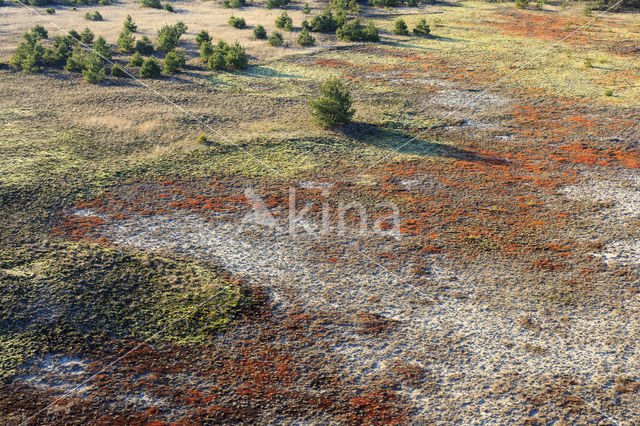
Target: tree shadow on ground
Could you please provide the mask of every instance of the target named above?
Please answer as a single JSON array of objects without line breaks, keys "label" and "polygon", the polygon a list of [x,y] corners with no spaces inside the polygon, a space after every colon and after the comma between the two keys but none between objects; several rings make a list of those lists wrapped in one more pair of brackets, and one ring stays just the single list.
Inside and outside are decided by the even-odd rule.
[{"label": "tree shadow on ground", "polygon": [[404,154],[432,157],[449,158],[472,162],[478,162],[492,164],[506,164],[504,159],[482,155],[472,151],[441,143],[427,140],[422,137],[415,137],[394,129],[388,129],[366,123],[351,123],[343,128],[341,131],[343,135],[362,143],[379,148]]}]

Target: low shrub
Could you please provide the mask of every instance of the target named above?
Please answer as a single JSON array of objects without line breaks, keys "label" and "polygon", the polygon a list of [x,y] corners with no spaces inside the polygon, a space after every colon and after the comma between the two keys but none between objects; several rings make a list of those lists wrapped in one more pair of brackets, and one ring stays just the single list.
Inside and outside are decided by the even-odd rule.
[{"label": "low shrub", "polygon": [[94,33],[87,26],[82,32],[80,35],[80,41],[85,44],[92,44],[94,39]]},{"label": "low shrub", "polygon": [[165,3],[163,7],[164,10],[171,13],[175,12],[174,8],[173,7],[170,3]]},{"label": "low shrub", "polygon": [[47,14],[55,14],[56,12],[54,8],[46,8],[45,10]]},{"label": "low shrub", "polygon": [[89,13],[90,12],[85,13],[84,17],[86,20],[95,21],[103,21],[103,17],[102,16],[98,11],[94,11],[94,13],[93,14]]},{"label": "low shrub", "polygon": [[93,49],[97,52],[96,53],[105,59],[111,59],[112,55],[112,54],[110,46],[106,43],[106,41],[103,36],[99,36],[93,45]]},{"label": "low shrub", "polygon": [[315,39],[310,33],[308,29],[304,28],[303,28],[300,33],[296,41],[298,45],[305,47],[314,45],[315,43]]},{"label": "low shrub", "polygon": [[407,26],[404,20],[400,19],[397,19],[394,24],[393,33],[397,35],[408,35],[409,33]]},{"label": "low shrub", "polygon": [[140,67],[144,64],[145,60],[144,59],[139,52],[136,52],[131,59],[129,63],[129,66],[136,67]]},{"label": "low shrub", "polygon": [[222,0],[222,6],[226,8],[237,8],[244,7],[246,4],[246,0]]},{"label": "low shrub", "polygon": [[123,69],[118,65],[114,65],[111,67],[110,74],[112,76],[118,78],[126,77],[127,75]]},{"label": "low shrub", "polygon": [[612,89],[605,89],[604,94],[604,96],[608,97],[612,97],[614,93]]},{"label": "low shrub", "polygon": [[126,53],[133,53],[135,49],[134,48],[135,39],[129,31],[125,29],[123,29],[118,38],[117,43],[119,51]]},{"label": "low shrub", "polygon": [[424,18],[418,22],[418,23],[413,30],[414,35],[421,36],[427,36],[429,35],[431,31],[429,26]]},{"label": "low shrub", "polygon": [[229,19],[228,22],[229,25],[237,29],[242,29],[246,28],[246,22],[244,18],[236,17],[232,15]]},{"label": "low shrub", "polygon": [[202,43],[206,42],[210,42],[212,39],[208,32],[206,30],[202,30],[196,35],[195,40],[198,47],[201,47]]},{"label": "low shrub", "polygon": [[311,11],[310,7],[308,3],[305,3],[302,9],[302,12],[305,14],[310,14],[311,12]]},{"label": "low shrub", "polygon": [[83,65],[82,74],[85,81],[89,83],[97,83],[102,81],[106,78],[106,74],[105,69],[101,60],[95,53],[90,53],[87,57]]},{"label": "low shrub", "polygon": [[145,78],[155,78],[160,76],[162,69],[155,58],[152,56],[145,61],[142,65],[140,69],[140,77]]},{"label": "low shrub", "polygon": [[293,26],[292,19],[287,13],[288,12],[283,12],[281,15],[276,18],[275,23],[276,27],[282,29],[284,29],[288,31],[292,31],[293,30]]},{"label": "low shrub", "polygon": [[338,27],[337,23],[332,13],[330,8],[327,8],[321,15],[317,15],[313,17],[310,24],[313,32],[317,32],[326,33],[335,32]]},{"label": "low shrub", "polygon": [[160,0],[141,0],[141,3],[142,7],[153,8],[160,9],[161,7],[161,5]]},{"label": "low shrub", "polygon": [[268,9],[278,8],[282,8],[286,7],[289,3],[289,0],[267,0],[265,6]]},{"label": "low shrub", "polygon": [[164,24],[158,32],[158,45],[160,50],[167,52],[175,49],[178,45],[180,37],[187,31],[186,25],[180,21],[172,26]]},{"label": "low shrub", "polygon": [[265,29],[262,25],[259,24],[254,28],[253,33],[254,38],[259,39],[267,39],[267,33]]},{"label": "low shrub", "polygon": [[530,0],[515,0],[515,7],[521,9],[525,9],[528,7],[529,1]]},{"label": "low shrub", "polygon": [[361,24],[357,17],[355,20],[342,26],[336,30],[336,34],[339,39],[343,41],[356,41],[375,42],[379,41],[379,33],[377,28],[370,23],[365,26]]},{"label": "low shrub", "polygon": [[137,30],[137,26],[130,15],[127,15],[125,20],[123,24],[124,29],[132,33],[136,32]]},{"label": "low shrub", "polygon": [[180,69],[184,67],[186,63],[186,58],[184,52],[179,50],[174,50],[167,53],[164,60],[164,66],[163,71],[168,74],[174,74],[180,71]]},{"label": "low shrub", "polygon": [[282,34],[276,31],[274,31],[268,38],[268,42],[270,46],[277,47],[282,47],[284,44],[284,40]]},{"label": "low shrub", "polygon": [[327,127],[338,127],[349,123],[352,119],[355,111],[352,107],[352,102],[350,92],[346,89],[341,81],[336,78],[332,78],[321,84],[319,88],[320,96],[310,101],[309,105],[311,114],[315,122],[320,125]]},{"label": "low shrub", "polygon": [[144,35],[141,39],[137,40],[135,46],[135,50],[141,54],[147,56],[153,54],[154,50],[154,48],[153,43],[149,37],[145,36]]},{"label": "low shrub", "polygon": [[244,48],[237,42],[233,45],[230,45],[223,41],[219,41],[217,45],[213,45],[209,42],[204,42],[201,47],[201,60],[206,63],[207,63],[210,69],[215,71],[228,70],[238,70],[247,68],[248,64],[248,57]]},{"label": "low shrub", "polygon": [[588,68],[592,68],[593,66],[593,59],[589,57],[586,57],[583,62],[585,67]]},{"label": "low shrub", "polygon": [[200,134],[196,140],[197,145],[198,144],[202,144],[205,145],[209,143],[207,136],[204,134]]}]

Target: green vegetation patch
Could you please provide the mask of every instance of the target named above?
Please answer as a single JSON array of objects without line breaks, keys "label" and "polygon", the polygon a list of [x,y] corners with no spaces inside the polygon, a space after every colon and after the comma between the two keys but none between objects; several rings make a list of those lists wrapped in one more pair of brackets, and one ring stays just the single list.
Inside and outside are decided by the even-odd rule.
[{"label": "green vegetation patch", "polygon": [[230,282],[209,266],[194,261],[176,260],[156,254],[144,254],[92,244],[65,242],[54,242],[34,247],[25,247],[0,251],[0,293],[2,297],[0,318],[0,379],[10,377],[24,360],[38,352],[65,351],[73,347],[76,341],[82,347],[84,337],[87,345],[98,335],[107,338],[133,338],[148,341],[169,341],[181,344],[205,344],[212,335],[224,328],[230,321],[248,302],[247,296],[239,284]]}]

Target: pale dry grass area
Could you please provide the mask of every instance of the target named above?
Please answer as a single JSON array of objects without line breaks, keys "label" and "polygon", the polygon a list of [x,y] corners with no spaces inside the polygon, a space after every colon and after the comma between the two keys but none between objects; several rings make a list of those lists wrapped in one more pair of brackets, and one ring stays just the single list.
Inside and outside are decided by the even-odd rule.
[{"label": "pale dry grass area", "polygon": [[[73,27],[79,31],[88,26],[97,35],[103,35],[108,43],[115,44],[126,16],[131,15],[138,27],[136,38],[148,35],[155,43],[158,30],[165,24],[173,25],[179,21],[184,22],[190,30],[181,38],[182,47],[197,51],[194,40],[196,34],[201,30],[207,30],[214,40],[239,41],[253,58],[259,60],[274,60],[288,55],[320,50],[337,44],[335,36],[313,33],[316,40],[316,46],[309,48],[300,48],[296,44],[301,22],[321,12],[324,8],[323,3],[310,1],[311,14],[306,15],[301,11],[303,2],[289,7],[286,11],[293,20],[295,30],[291,32],[276,29],[275,20],[283,11],[282,9],[266,10],[263,1],[258,1],[249,6],[237,9],[224,9],[219,1],[171,1],[176,13],[170,13],[163,10],[142,7],[138,0],[125,0],[109,6],[95,5],[80,7],[75,11],[69,6],[54,6],[57,12],[53,15],[46,15],[43,8],[29,8],[11,5],[3,7],[0,22],[0,60],[9,60],[23,32],[38,24],[42,25],[49,31],[50,35],[65,34]],[[269,34],[276,30],[281,32],[288,46],[279,48],[270,47],[266,40],[255,40],[252,36],[253,28],[259,24],[263,25]],[[248,28],[240,30],[231,27],[227,22],[232,15],[244,18]],[[105,20],[96,22],[85,20],[84,14],[98,10]]]}]

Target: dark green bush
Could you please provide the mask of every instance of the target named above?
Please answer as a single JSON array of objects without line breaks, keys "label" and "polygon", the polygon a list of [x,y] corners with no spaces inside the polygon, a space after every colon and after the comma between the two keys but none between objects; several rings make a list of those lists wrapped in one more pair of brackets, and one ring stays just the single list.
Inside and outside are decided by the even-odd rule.
[{"label": "dark green bush", "polygon": [[123,29],[118,38],[117,43],[118,47],[121,52],[127,53],[131,53],[135,50],[134,45],[135,40],[131,33],[127,29]]},{"label": "dark green bush", "polygon": [[338,27],[337,23],[332,13],[330,8],[327,8],[321,15],[317,15],[311,19],[311,23],[312,31],[317,32],[326,33],[335,32]]},{"label": "dark green bush", "polygon": [[217,45],[213,46],[210,42],[204,42],[201,47],[201,60],[208,64],[209,68],[216,71],[225,70],[236,70],[245,69],[248,65],[248,58],[245,50],[237,41],[234,45],[230,45],[223,41],[219,41]]},{"label": "dark green bush", "polygon": [[275,23],[276,27],[279,28],[284,29],[288,31],[292,31],[293,30],[293,26],[292,19],[287,13],[288,12],[282,12],[282,14],[276,18]]},{"label": "dark green bush", "polygon": [[132,33],[136,32],[137,30],[137,26],[130,15],[127,15],[127,16],[123,24],[124,29]]},{"label": "dark green bush", "polygon": [[171,13],[175,12],[174,8],[173,7],[170,3],[165,3],[163,7],[164,10]]},{"label": "dark green bush", "polygon": [[515,0],[515,7],[521,9],[525,9],[528,7],[529,1],[530,0]]},{"label": "dark green bush", "polygon": [[407,26],[404,20],[400,19],[397,19],[394,24],[393,33],[397,35],[408,35],[409,33]]},{"label": "dark green bush", "polygon": [[56,12],[54,8],[48,8],[44,10],[47,12],[45,13],[50,14],[55,14]]},{"label": "dark green bush", "polygon": [[32,28],[30,33],[32,37],[37,38],[36,42],[37,41],[48,38],[48,33],[44,27],[40,25],[36,25]]},{"label": "dark green bush", "polygon": [[167,25],[163,25],[158,34],[158,40],[159,50],[167,52],[175,49],[178,45],[181,35],[187,31],[187,28],[185,24],[181,22],[179,22],[172,26]]},{"label": "dark green bush", "polygon": [[52,43],[52,47],[46,49],[45,54],[44,61],[46,65],[63,67],[70,56],[72,55],[73,47],[76,44],[70,36],[54,36]]},{"label": "dark green bush", "polygon": [[253,33],[254,38],[259,39],[267,39],[267,33],[265,29],[262,25],[259,24],[254,28]]},{"label": "dark green bush", "polygon": [[84,17],[86,20],[95,21],[103,21],[103,17],[102,16],[98,11],[94,11],[94,13],[93,14],[89,13],[90,12],[85,13]]},{"label": "dark green bush", "polygon": [[141,0],[141,3],[143,7],[153,8],[160,9],[161,7],[161,5],[160,0]]},{"label": "dark green bush", "polygon": [[88,55],[83,65],[82,74],[85,81],[89,83],[97,83],[103,81],[106,77],[105,69],[102,62],[98,56],[94,53]]},{"label": "dark green bush", "polygon": [[198,47],[201,47],[202,43],[206,42],[210,42],[212,40],[210,35],[209,34],[206,30],[202,30],[196,35],[195,40]]},{"label": "dark green bush", "polygon": [[87,26],[82,32],[80,35],[80,41],[85,44],[92,44],[94,39],[94,34]]},{"label": "dark green bush", "polygon": [[344,86],[341,81],[336,78],[332,78],[320,85],[319,89],[320,95],[318,98],[311,100],[309,104],[312,117],[317,124],[327,127],[338,127],[346,124],[350,122],[355,112],[352,106],[352,102],[350,93]]},{"label": "dark green bush", "polygon": [[179,72],[181,68],[185,66],[186,62],[186,58],[184,52],[179,50],[174,50],[167,53],[164,60],[164,66],[163,70],[165,73],[172,74]]},{"label": "dark green bush", "polygon": [[143,36],[141,39],[137,40],[135,46],[135,50],[141,54],[147,56],[151,55],[154,51],[154,47],[152,41],[147,36]]},{"label": "dark green bush", "polygon": [[336,30],[336,34],[339,39],[345,41],[356,41],[375,42],[379,41],[378,29],[376,28],[370,23],[365,27],[361,23],[357,18],[350,23],[345,24]]},{"label": "dark green bush", "polygon": [[310,7],[308,3],[305,3],[303,7],[302,12],[305,14],[310,14],[311,12],[311,11]]},{"label": "dark green bush", "polygon": [[246,0],[222,0],[222,6],[226,8],[238,8],[242,7],[246,5]]},{"label": "dark green bush", "polygon": [[233,27],[238,29],[242,29],[246,28],[246,22],[244,18],[236,17],[232,15],[228,20],[228,24]]},{"label": "dark green bush", "polygon": [[349,12],[355,14],[360,13],[361,9],[356,0],[332,0],[332,6],[334,10],[339,11]]},{"label": "dark green bush", "polygon": [[152,56],[143,63],[140,69],[140,77],[145,78],[155,78],[160,76],[162,70],[156,59]]},{"label": "dark green bush", "polygon": [[97,54],[101,56],[102,58],[107,59],[111,59],[112,55],[111,49],[110,47],[106,42],[106,41],[103,36],[99,36],[93,45],[93,47]]},{"label": "dark green bush", "polygon": [[110,74],[111,76],[119,78],[124,77],[127,75],[122,68],[118,65],[113,65],[111,69]]},{"label": "dark green bush", "polygon": [[139,52],[136,52],[131,59],[129,63],[129,66],[136,67],[141,67],[144,63],[144,59]]},{"label": "dark green bush", "polygon": [[268,38],[268,42],[270,46],[276,47],[280,47],[284,45],[284,40],[282,34],[276,31],[274,31]]},{"label": "dark green bush", "polygon": [[372,6],[376,7],[385,8],[396,8],[401,3],[397,0],[370,0],[369,2]]},{"label": "dark green bush", "polygon": [[425,18],[421,19],[413,30],[413,33],[418,36],[428,36],[430,33],[430,28],[425,19],[423,19]]},{"label": "dark green bush", "polygon": [[73,49],[73,53],[67,58],[67,62],[64,67],[64,71],[79,72],[83,70],[84,65],[87,60],[87,52],[83,49],[77,48]]},{"label": "dark green bush", "polygon": [[289,0],[267,0],[265,7],[268,9],[278,8],[282,8],[286,7],[289,3]]},{"label": "dark green bush", "polygon": [[48,38],[48,33],[41,25],[35,25],[30,32],[23,33],[23,41],[20,42],[9,62],[9,65],[28,73],[40,71],[45,66],[46,62],[45,57],[47,52],[44,47],[40,42],[40,40]]},{"label": "dark green bush", "polygon": [[71,29],[70,31],[69,29],[68,36],[71,38],[76,41],[79,41],[81,36],[80,35],[75,29]]},{"label": "dark green bush", "polygon": [[297,39],[297,44],[304,47],[309,46],[311,46],[315,44],[315,39],[310,33],[308,29],[304,28],[303,28],[300,33]]}]

